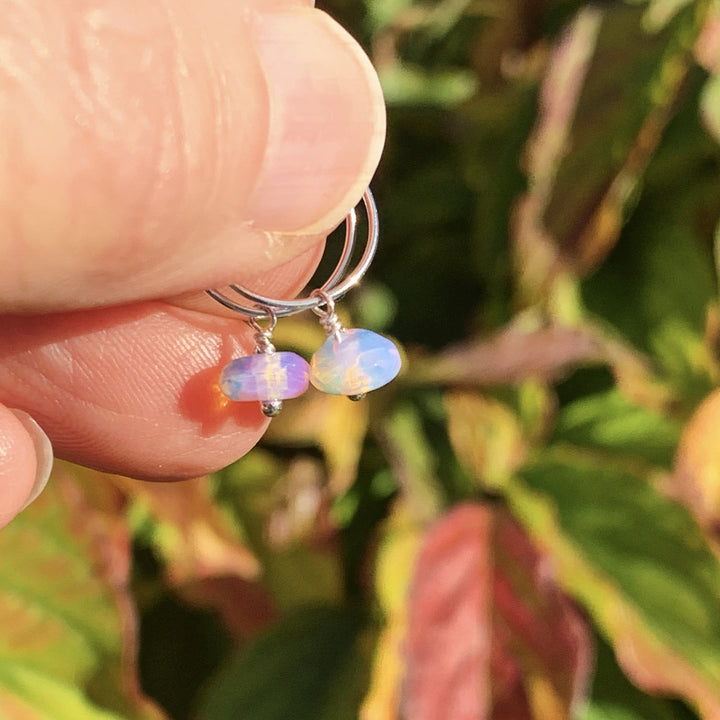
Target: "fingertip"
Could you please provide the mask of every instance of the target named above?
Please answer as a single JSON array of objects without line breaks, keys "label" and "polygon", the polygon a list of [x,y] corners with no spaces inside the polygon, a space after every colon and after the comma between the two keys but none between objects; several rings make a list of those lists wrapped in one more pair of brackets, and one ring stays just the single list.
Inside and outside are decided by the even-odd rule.
[{"label": "fingertip", "polygon": [[27,413],[21,410],[11,409],[10,412],[18,419],[30,438],[33,445],[36,460],[34,481],[31,489],[22,508],[23,510],[39,496],[46,486],[52,472],[54,456],[51,441],[39,424]]},{"label": "fingertip", "polygon": [[52,466],[52,448],[49,440],[38,424],[25,412],[0,406],[0,527],[4,527],[42,492],[49,478]]},{"label": "fingertip", "polygon": [[254,226],[275,232],[320,232],[336,225],[361,196],[377,167],[384,143],[386,122],[383,96],[378,77],[369,59],[355,39],[326,13],[307,7],[296,7],[260,14],[253,26],[256,49],[269,93],[269,134],[262,168],[246,210],[247,218]]},{"label": "fingertip", "polygon": [[[348,33],[309,0],[261,0],[163,3],[99,0],[90,23],[81,3],[28,2],[44,11],[0,15],[0,32],[16,49],[8,69],[23,81],[0,86],[0,177],[0,245],[7,260],[0,268],[1,310],[13,312],[61,311],[168,297],[269,270],[300,254],[339,223],[364,192],[378,163],[384,140],[385,116],[380,84],[367,56]],[[46,48],[40,59],[34,48]]]}]

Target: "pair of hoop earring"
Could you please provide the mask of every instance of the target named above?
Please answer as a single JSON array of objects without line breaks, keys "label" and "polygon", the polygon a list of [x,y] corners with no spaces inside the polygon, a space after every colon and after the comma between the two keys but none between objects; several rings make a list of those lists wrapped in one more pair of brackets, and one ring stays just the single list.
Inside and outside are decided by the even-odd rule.
[{"label": "pair of hoop earring", "polygon": [[[385,385],[396,377],[401,367],[400,353],[392,341],[370,330],[344,328],[335,311],[335,301],[360,282],[370,266],[377,248],[379,236],[378,211],[369,188],[363,195],[368,227],[367,239],[363,253],[354,268],[348,272],[355,246],[357,231],[357,214],[354,208],[347,216],[344,248],[336,266],[326,281],[306,297],[287,300],[264,297],[236,284],[230,285],[230,289],[239,299],[231,298],[217,290],[207,290],[208,295],[227,308],[244,316],[246,321],[255,332],[255,354],[234,360],[222,370],[219,382],[221,390],[230,400],[242,402],[260,402],[262,412],[269,417],[276,417],[281,411],[283,400],[298,397],[306,391],[310,384],[329,394],[346,395],[352,400],[360,400],[369,392]],[[309,310],[316,314],[328,337],[309,363],[296,353],[276,350],[272,342],[272,334],[279,318],[294,315]]]}]

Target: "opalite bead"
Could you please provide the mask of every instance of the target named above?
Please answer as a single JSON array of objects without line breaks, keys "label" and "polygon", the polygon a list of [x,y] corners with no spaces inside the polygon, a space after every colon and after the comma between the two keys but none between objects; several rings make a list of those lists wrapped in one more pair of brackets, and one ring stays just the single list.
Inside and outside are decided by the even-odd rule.
[{"label": "opalite bead", "polygon": [[220,378],[220,388],[229,399],[236,401],[267,401],[294,398],[305,392],[309,383],[309,365],[303,358],[293,352],[273,352],[256,354],[234,360],[223,369]]},{"label": "opalite bead", "polygon": [[401,359],[397,348],[390,340],[372,331],[364,329],[341,330],[338,336],[331,335],[314,355],[311,361],[311,371],[310,380],[315,387],[327,393],[351,396],[359,396],[389,383],[399,372],[401,365]]}]

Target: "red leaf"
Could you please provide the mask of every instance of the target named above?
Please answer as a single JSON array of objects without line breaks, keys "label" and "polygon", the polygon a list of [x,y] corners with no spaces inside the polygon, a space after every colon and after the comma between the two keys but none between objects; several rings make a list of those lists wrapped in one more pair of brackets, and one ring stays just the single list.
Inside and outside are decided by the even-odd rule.
[{"label": "red leaf", "polygon": [[439,355],[424,359],[417,358],[413,366],[412,380],[419,383],[433,383],[445,385],[491,386],[521,382],[528,379],[553,380],[562,377],[579,364],[596,365],[610,361],[608,344],[600,334],[591,329],[578,329],[556,325],[539,328],[525,328],[521,322],[508,327],[492,337],[476,340],[450,348]]},{"label": "red leaf", "polygon": [[458,508],[438,523],[430,533],[420,554],[410,596],[406,683],[402,699],[403,717],[427,720],[481,720],[487,717],[491,701],[488,673],[491,654],[491,632],[492,600],[490,592],[492,571],[492,562],[488,540],[492,526],[492,514],[486,507],[466,505]]},{"label": "red leaf", "polygon": [[469,720],[559,720],[570,717],[578,702],[584,697],[591,669],[591,638],[578,609],[557,589],[548,561],[542,557],[507,512],[485,505],[465,505],[454,509],[431,530],[420,553],[411,589],[405,655],[407,669],[403,691],[401,716],[406,718]]}]

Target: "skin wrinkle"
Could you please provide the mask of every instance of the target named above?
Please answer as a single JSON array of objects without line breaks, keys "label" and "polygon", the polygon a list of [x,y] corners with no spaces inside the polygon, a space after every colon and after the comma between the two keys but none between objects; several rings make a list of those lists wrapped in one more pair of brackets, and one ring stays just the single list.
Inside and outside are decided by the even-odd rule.
[{"label": "skin wrinkle", "polygon": [[23,252],[23,242],[19,216],[9,210],[21,203],[14,202],[25,179],[24,167],[18,162],[22,147],[11,110],[14,105],[6,99],[16,95],[21,104],[26,104],[33,108],[42,105],[36,85],[32,80],[34,67],[36,76],[43,63],[37,60],[41,47],[37,42],[30,45],[33,52],[28,53],[27,48],[16,39],[23,36],[12,29],[26,26],[35,27],[38,21],[34,6],[29,7],[20,0],[3,8],[10,31],[0,36],[0,110],[5,110],[0,117],[0,158],[5,158],[4,177],[0,166],[0,199],[0,204],[7,219],[3,231],[8,252],[4,256],[4,262],[10,263],[21,287],[29,288],[32,277],[32,264]]},{"label": "skin wrinkle", "polygon": [[[107,409],[122,403],[129,396],[137,399],[140,408],[152,397],[177,394],[179,389],[194,373],[218,359],[218,344],[213,337],[200,337],[200,332],[188,336],[180,334],[170,343],[164,343],[158,348],[147,342],[147,336],[152,334],[152,328],[145,328],[142,341],[133,331],[131,326],[120,329],[123,337],[129,336],[128,342],[119,342],[110,336],[103,346],[112,345],[107,353],[92,355],[75,364],[75,368],[82,367],[84,372],[80,383],[77,376],[73,377],[73,393],[80,397],[84,396],[83,390],[87,387],[95,387],[102,381],[117,375],[117,371],[122,371],[126,368],[147,368],[149,372],[133,373],[123,382],[122,387],[116,387],[112,381],[104,383],[104,400],[94,391],[98,404]],[[167,371],[168,367],[181,368],[183,373],[172,382]],[[112,356],[112,365],[102,361],[105,354]]]},{"label": "skin wrinkle", "polygon": [[222,195],[226,174],[223,168],[224,158],[219,149],[231,145],[225,139],[231,137],[231,129],[233,125],[231,107],[228,101],[228,94],[229,84],[222,64],[218,62],[211,62],[210,57],[212,44],[205,31],[201,40],[201,46],[207,67],[207,73],[210,80],[210,94],[212,105],[216,110],[213,114],[212,130],[213,134],[213,147],[216,151],[213,156],[211,176],[211,182],[207,184],[211,204],[220,204],[219,199]]},{"label": "skin wrinkle", "polygon": [[[200,184],[203,189],[201,202],[191,201],[200,206],[199,216],[206,217],[201,213],[218,214],[213,209],[225,205],[222,195],[226,193],[228,170],[226,166],[228,153],[219,151],[235,145],[228,140],[235,122],[231,118],[228,85],[225,74],[220,74],[221,63],[211,61],[210,56],[212,43],[203,41],[201,28],[196,44],[201,50],[193,61],[194,73],[207,78],[202,106],[208,108],[205,112],[211,119],[212,134],[209,142],[198,148],[191,138],[199,133],[190,130],[189,113],[182,100],[185,94],[182,89],[188,82],[187,64],[180,49],[183,39],[182,33],[177,28],[182,25],[170,3],[164,3],[167,16],[166,24],[171,28],[173,50],[170,74],[173,78],[170,85],[179,89],[171,94],[167,120],[162,124],[164,136],[161,141],[164,150],[154,185],[156,193],[171,190],[164,179],[172,177],[176,187],[177,203],[167,203],[159,196],[154,205],[172,210],[178,206],[186,206],[189,200],[189,177],[198,186],[199,168],[207,179]],[[182,233],[190,238],[190,242],[203,242],[208,233],[213,234],[216,230],[209,229],[205,220],[201,230],[192,230],[198,219],[194,218],[183,225]],[[146,211],[140,234],[147,234],[152,228],[172,224],[172,219],[155,220],[156,211]],[[219,215],[217,223],[231,226],[238,222],[236,208],[232,214]],[[172,277],[173,270],[163,266],[163,273],[166,278]],[[181,264],[176,270],[179,275],[186,271]],[[198,103],[193,103],[193,113],[197,112]]]},{"label": "skin wrinkle", "polygon": [[[172,203],[166,202],[167,193],[174,194],[178,201],[174,208],[187,206],[189,199],[190,177],[184,115],[180,98],[180,74],[176,69],[182,62],[177,39],[171,31],[173,26],[171,21],[158,23],[163,28],[169,28],[166,46],[174,49],[165,53],[154,53],[155,65],[160,64],[159,77],[170,78],[164,85],[170,90],[157,93],[153,101],[160,109],[149,107],[144,112],[159,112],[160,120],[148,116],[145,129],[138,141],[143,148],[137,151],[140,161],[148,167],[151,172],[146,173],[146,187],[136,184],[137,191],[134,206],[118,230],[127,242],[117,243],[117,253],[106,265],[110,281],[117,275],[114,265],[129,265],[133,257],[137,258],[138,265],[134,274],[140,275],[168,251],[163,244],[157,246],[154,253],[147,253],[145,238],[163,228],[172,228],[175,224],[170,216]],[[134,121],[117,124],[116,132],[124,126],[132,125]],[[169,239],[174,234],[165,230],[161,233]],[[165,206],[170,212],[157,212]]]},{"label": "skin wrinkle", "polygon": [[[168,403],[174,403],[198,371],[210,370],[207,382],[216,383],[220,356],[224,353],[225,336],[217,332],[229,328],[238,329],[238,322],[216,318],[211,323],[215,325],[206,330],[188,324],[195,315],[175,308],[167,313],[160,304],[154,314],[141,316],[97,332],[94,337],[74,336],[72,324],[67,329],[71,337],[59,343],[51,343],[29,357],[27,351],[6,353],[1,382],[4,387],[7,370],[12,370],[26,381],[31,403],[41,398],[34,412],[43,425],[45,403],[51,398],[56,398],[76,415],[82,414],[92,426],[104,426],[106,414],[138,419],[140,427],[133,432],[146,435],[148,424],[155,427],[159,416],[170,419]],[[184,420],[176,416],[176,432],[196,432],[198,420]],[[120,374],[113,373],[102,359],[106,353],[113,354]],[[102,347],[104,351],[87,354],[91,342],[93,347]],[[64,372],[58,376],[58,358],[63,358]],[[235,352],[236,344],[234,337],[230,352]],[[144,373],[137,373],[136,367],[146,368]],[[13,382],[13,391],[17,391],[17,383]],[[73,433],[79,432],[75,423]],[[73,358],[69,364],[64,358]],[[205,323],[211,325],[209,317]]]},{"label": "skin wrinkle", "polygon": [[188,170],[191,164],[189,159],[190,151],[188,144],[187,125],[182,105],[180,89],[183,85],[184,79],[188,77],[188,73],[183,56],[180,49],[182,35],[174,11],[172,0],[167,0],[160,4],[166,16],[173,49],[171,54],[170,73],[173,79],[173,86],[179,90],[170,96],[171,106],[168,115],[172,118],[165,127],[166,132],[171,132],[171,140],[166,147],[175,149],[171,172],[167,175],[172,174],[175,183],[180,177],[181,187],[177,193],[181,198],[189,196],[187,185],[190,178]]},{"label": "skin wrinkle", "polygon": [[[142,438],[143,444],[151,444],[155,438],[162,446],[167,440],[164,424],[157,419],[150,418],[145,414],[130,411],[124,407],[120,409],[111,407],[101,402],[97,396],[88,398],[79,396],[74,391],[54,382],[45,375],[43,379],[47,386],[46,390],[51,394],[53,390],[57,395],[56,405],[61,407],[71,405],[76,408],[74,414],[95,419],[95,423],[110,427],[119,422],[123,424],[132,423],[136,429],[136,438]],[[117,449],[115,440],[110,433],[96,434],[90,426],[76,422],[65,428],[65,432],[56,433],[55,443],[66,451],[79,450],[85,454],[90,450],[108,455],[122,461],[122,450]],[[37,418],[43,419],[43,409],[36,409],[33,413]],[[151,434],[151,428],[160,432]],[[153,410],[150,406],[143,410]]]},{"label": "skin wrinkle", "polygon": [[219,344],[212,346],[207,343],[197,343],[194,338],[182,336],[179,340],[177,347],[177,352],[176,361],[186,367],[189,373],[193,374],[203,369],[216,362],[219,354]]},{"label": "skin wrinkle", "polygon": [[[53,416],[55,412],[61,412],[71,404],[79,403],[83,410],[91,409],[90,403],[67,392],[61,384],[55,382],[49,377],[42,375],[38,378],[40,383],[31,383],[27,381],[26,368],[22,365],[17,365],[15,370],[10,366],[5,369],[10,375],[14,374],[19,383],[13,388],[16,393],[24,389],[28,396],[42,398],[42,404],[38,407],[33,407],[32,403],[28,404],[29,413],[42,425],[45,416]],[[78,428],[71,424],[63,427],[69,438],[77,438],[80,445],[85,441],[77,431]],[[64,439],[62,433],[58,433],[55,439],[61,443]],[[4,394],[3,389],[4,382],[0,381],[0,400]]]},{"label": "skin wrinkle", "polygon": [[[88,22],[86,6],[80,6],[74,15],[67,16],[63,35],[58,42],[57,56],[66,61],[71,96],[67,99],[68,129],[71,145],[75,147],[74,176],[69,180],[73,189],[69,196],[72,201],[68,234],[81,238],[85,232],[85,215],[90,193],[104,191],[87,189],[88,181],[101,167],[101,175],[110,186],[112,192],[121,178],[112,166],[112,156],[119,154],[122,146],[132,163],[132,147],[139,142],[130,128],[142,127],[142,108],[137,106],[135,122],[129,128],[125,121],[128,109],[113,102],[114,90],[110,73],[105,69],[112,58],[109,46],[101,41],[102,25],[96,18],[94,23]],[[112,257],[108,257],[109,252],[107,242],[97,245],[91,256],[95,259],[94,275],[99,282],[112,272]],[[128,241],[121,246],[122,259],[138,249],[130,234],[126,233]],[[139,187],[133,194],[134,203],[127,203],[130,207],[146,194]],[[124,125],[127,129],[125,136],[120,136],[116,130]],[[119,213],[114,219],[115,223],[122,224]]]},{"label": "skin wrinkle", "polygon": [[[223,225],[234,219],[217,212],[220,189],[228,185],[220,146],[230,144],[215,132],[204,136],[197,128],[206,126],[205,117],[212,118],[211,126],[230,124],[228,104],[217,106],[224,96],[209,69],[214,66],[198,38],[181,50],[180,20],[172,16],[151,24],[166,33],[167,39],[153,35],[152,43],[161,47],[154,55],[158,89],[151,97],[135,94],[131,104],[125,95],[136,69],[133,64],[125,73],[108,74],[102,66],[117,62],[118,31],[106,29],[98,20],[81,31],[75,29],[56,41],[55,57],[66,58],[74,90],[71,99],[65,99],[65,116],[60,115],[59,124],[67,124],[73,145],[74,186],[81,190],[70,195],[75,199],[66,235],[83,245],[85,260],[95,258],[89,275],[97,286],[113,280],[120,266],[139,276],[168,257],[167,244],[186,238],[184,242],[199,242],[214,229],[206,221],[211,214]],[[86,205],[107,208],[109,196],[124,194],[123,213],[113,210],[103,222],[108,232],[103,242],[88,243],[85,216]],[[148,246],[144,239],[152,228],[164,228],[165,243]],[[183,68],[187,63],[183,53],[191,52],[195,73],[204,81],[193,80]],[[136,158],[153,172],[135,172]],[[99,174],[104,183],[97,189],[88,178]],[[115,235],[123,236],[123,243],[112,240]],[[189,125],[188,115],[198,115]],[[28,82],[28,87],[36,87],[38,82]],[[148,111],[163,118],[148,117]]]},{"label": "skin wrinkle", "polygon": [[[159,231],[168,221],[161,213],[153,213],[148,210],[152,207],[162,207],[162,197],[169,192],[169,187],[172,182],[177,182],[177,178],[186,178],[184,193],[181,189],[178,195],[187,196],[187,176],[177,170],[179,158],[183,158],[183,133],[178,131],[182,124],[177,119],[182,117],[178,94],[170,95],[175,102],[166,102],[160,122],[156,123],[159,130],[155,156],[150,164],[153,169],[151,186],[145,204],[145,212],[139,215],[138,226],[140,234],[151,236]],[[172,67],[176,68],[174,76],[179,77],[182,73],[177,69],[182,62],[178,46],[177,33],[170,32],[171,44],[175,51],[167,54],[175,61],[167,63],[166,75],[173,75]],[[166,14],[170,16],[170,10],[166,2]],[[172,20],[168,24],[172,28]],[[153,44],[149,43],[149,47],[153,48]]]}]

